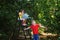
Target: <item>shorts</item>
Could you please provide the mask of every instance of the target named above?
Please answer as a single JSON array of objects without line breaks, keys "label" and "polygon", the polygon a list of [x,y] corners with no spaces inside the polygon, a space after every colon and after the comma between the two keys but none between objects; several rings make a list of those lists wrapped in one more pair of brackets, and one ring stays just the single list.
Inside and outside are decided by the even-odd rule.
[{"label": "shorts", "polygon": [[33,36],[33,40],[39,40],[39,35],[38,34],[34,34]]}]

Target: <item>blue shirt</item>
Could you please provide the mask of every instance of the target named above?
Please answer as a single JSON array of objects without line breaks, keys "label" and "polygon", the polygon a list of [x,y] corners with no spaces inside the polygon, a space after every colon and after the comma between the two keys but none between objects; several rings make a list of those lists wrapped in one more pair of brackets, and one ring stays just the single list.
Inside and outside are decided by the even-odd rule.
[{"label": "blue shirt", "polygon": [[24,19],[28,19],[29,17],[30,16],[26,13],[24,14],[23,14],[22,18]]}]

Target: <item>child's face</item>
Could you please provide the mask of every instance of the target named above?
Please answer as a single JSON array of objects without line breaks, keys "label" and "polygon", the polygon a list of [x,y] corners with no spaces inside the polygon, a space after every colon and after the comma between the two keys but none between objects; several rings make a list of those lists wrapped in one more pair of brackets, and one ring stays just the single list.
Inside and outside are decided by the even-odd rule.
[{"label": "child's face", "polygon": [[33,25],[37,24],[36,23],[33,19],[32,24]]}]

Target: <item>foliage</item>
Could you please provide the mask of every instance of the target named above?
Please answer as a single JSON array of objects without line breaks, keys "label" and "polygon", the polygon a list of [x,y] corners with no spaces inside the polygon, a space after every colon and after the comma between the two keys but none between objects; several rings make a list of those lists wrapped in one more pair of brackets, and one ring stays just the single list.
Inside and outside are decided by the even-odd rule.
[{"label": "foliage", "polygon": [[[60,0],[43,0],[45,1],[41,0],[0,0],[0,34],[2,34],[3,36],[4,37],[0,40],[4,40],[3,39],[5,36],[6,34],[6,38],[7,36],[8,38],[7,40],[8,40],[11,34],[12,32],[16,34],[13,35],[17,35],[17,29],[18,27],[17,18],[19,10],[24,9],[30,16],[31,17],[38,21],[38,22],[43,24],[44,25],[48,27],[48,32],[57,33],[59,34],[60,32],[60,27],[59,29],[60,25],[60,9],[59,11],[60,7]],[[3,33],[4,33],[4,34],[3,34]]]}]

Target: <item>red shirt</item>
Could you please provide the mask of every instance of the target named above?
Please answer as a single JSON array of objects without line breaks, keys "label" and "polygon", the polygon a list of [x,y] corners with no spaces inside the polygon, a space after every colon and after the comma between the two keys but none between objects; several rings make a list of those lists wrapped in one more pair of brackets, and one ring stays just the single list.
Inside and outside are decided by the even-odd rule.
[{"label": "red shirt", "polygon": [[38,34],[38,30],[39,26],[38,24],[34,25],[31,25],[30,28],[32,29],[33,33],[34,34]]}]

